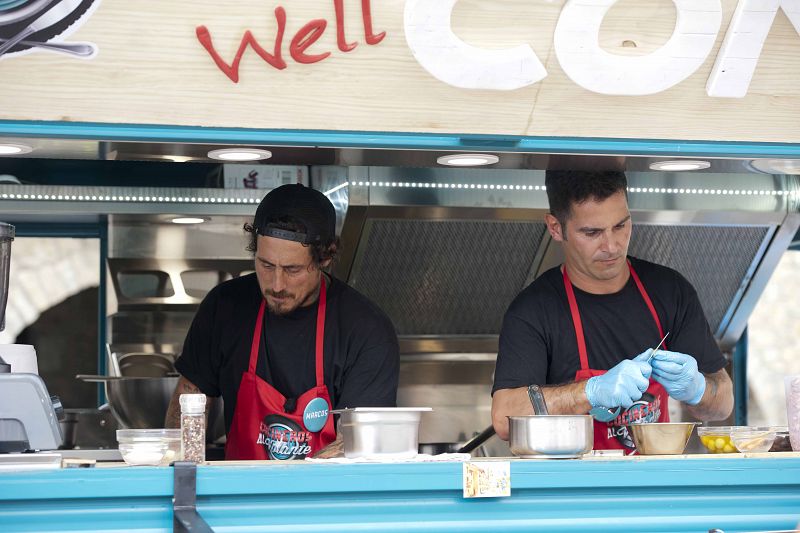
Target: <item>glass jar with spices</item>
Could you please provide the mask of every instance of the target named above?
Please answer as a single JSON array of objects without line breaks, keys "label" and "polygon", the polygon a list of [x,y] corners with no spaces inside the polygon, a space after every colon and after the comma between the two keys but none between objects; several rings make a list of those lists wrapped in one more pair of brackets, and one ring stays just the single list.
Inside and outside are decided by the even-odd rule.
[{"label": "glass jar with spices", "polygon": [[203,462],[205,458],[206,425],[205,412],[206,396],[203,394],[181,394],[179,399],[181,408],[181,450],[183,461],[188,461],[198,463]]}]

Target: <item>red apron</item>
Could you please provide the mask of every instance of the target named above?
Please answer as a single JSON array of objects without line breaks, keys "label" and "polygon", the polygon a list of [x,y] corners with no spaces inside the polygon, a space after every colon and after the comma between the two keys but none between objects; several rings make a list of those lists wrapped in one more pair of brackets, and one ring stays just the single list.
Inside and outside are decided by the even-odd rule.
[{"label": "red apron", "polygon": [[266,302],[261,302],[253,336],[248,369],[243,375],[237,395],[237,401],[230,430],[227,436],[225,455],[227,460],[301,459],[314,454],[335,440],[336,435],[332,416],[330,395],[324,383],[323,360],[323,345],[326,308],[326,283],[323,275],[321,282],[317,313],[315,356],[316,366],[316,386],[302,394],[294,405],[270,384],[257,376],[256,370]]},{"label": "red apron", "polygon": [[[594,449],[622,449],[631,454],[635,453],[636,449],[627,427],[630,423],[639,421],[648,422],[669,422],[668,401],[669,396],[663,386],[651,378],[649,386],[640,400],[634,403],[630,408],[622,410],[619,416],[611,422],[605,423],[594,420]],[[589,368],[588,357],[582,324],[573,288],[565,267],[563,267],[563,278],[577,341],[581,368],[576,373],[575,380],[580,381],[604,374],[606,370],[596,370]],[[630,273],[656,324],[661,338],[664,336],[661,324],[652,302],[641,281],[628,260]],[[613,409],[617,406],[606,406]],[[665,343],[662,348],[667,349]]]}]

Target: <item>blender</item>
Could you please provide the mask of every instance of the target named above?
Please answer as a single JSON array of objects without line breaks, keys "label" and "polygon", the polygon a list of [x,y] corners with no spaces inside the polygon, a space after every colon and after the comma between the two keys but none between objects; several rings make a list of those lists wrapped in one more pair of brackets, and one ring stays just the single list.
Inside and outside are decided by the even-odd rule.
[{"label": "blender", "polygon": [[[0,453],[9,453],[39,450],[55,450],[62,444],[62,437],[58,418],[64,414],[59,398],[50,396],[44,383],[40,376],[34,373],[14,373],[13,365],[6,363],[2,358],[5,345],[0,344]],[[0,222],[0,331],[4,330],[6,305],[8,301],[11,246],[15,233],[13,226]]]}]

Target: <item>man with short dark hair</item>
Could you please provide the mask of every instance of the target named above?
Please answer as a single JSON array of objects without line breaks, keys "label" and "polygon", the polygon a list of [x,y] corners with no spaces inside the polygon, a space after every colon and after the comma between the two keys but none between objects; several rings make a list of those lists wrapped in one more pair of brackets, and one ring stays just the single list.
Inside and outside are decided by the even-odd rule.
[{"label": "man with short dark hair", "polygon": [[335,209],[321,192],[299,185],[284,185],[268,193],[259,205],[252,225],[244,225],[252,237],[249,250],[255,253],[255,273],[223,283],[210,291],[199,307],[175,367],[181,374],[167,414],[167,427],[177,427],[180,415],[178,396],[185,393],[204,393],[208,398],[207,404],[220,395],[224,398],[226,433],[226,459],[300,459],[318,454],[324,447],[329,455],[340,448],[330,410],[348,407],[395,407],[399,370],[399,348],[393,325],[381,310],[360,293],[327,273],[339,250],[339,241],[335,234]]},{"label": "man with short dark hair", "polygon": [[[668,397],[682,401],[694,417],[707,421],[727,418],[733,407],[732,384],[724,368],[726,364],[710,330],[693,286],[673,269],[626,256],[632,230],[627,201],[627,184],[624,174],[616,172],[547,171],[546,186],[551,212],[545,216],[548,232],[562,246],[565,258],[564,265],[545,272],[518,295],[504,317],[496,366],[492,408],[493,425],[501,438],[508,439],[508,416],[533,414],[529,386],[541,385],[550,414],[592,414],[595,418],[595,449],[621,449],[634,454],[635,447],[626,427],[633,422],[668,422]],[[652,351],[666,335],[662,349]]]}]

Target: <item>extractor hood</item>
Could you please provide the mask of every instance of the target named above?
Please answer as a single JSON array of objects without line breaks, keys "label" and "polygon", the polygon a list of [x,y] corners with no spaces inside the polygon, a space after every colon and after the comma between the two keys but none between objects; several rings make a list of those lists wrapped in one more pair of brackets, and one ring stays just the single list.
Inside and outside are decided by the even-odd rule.
[{"label": "extractor hood", "polygon": [[[394,322],[404,353],[449,352],[495,352],[503,315],[512,298],[538,275],[562,262],[561,249],[547,234],[543,219],[547,206],[543,171],[507,170],[420,169],[377,167],[324,167],[315,169],[314,176],[321,189],[328,191],[343,218],[342,233],[345,255],[337,265],[337,274],[380,306]],[[800,225],[797,178],[747,174],[629,173],[629,200],[634,226],[629,254],[679,270],[695,286],[714,335],[724,351],[732,348],[746,326],[747,319],[782,254],[792,242]]]}]

